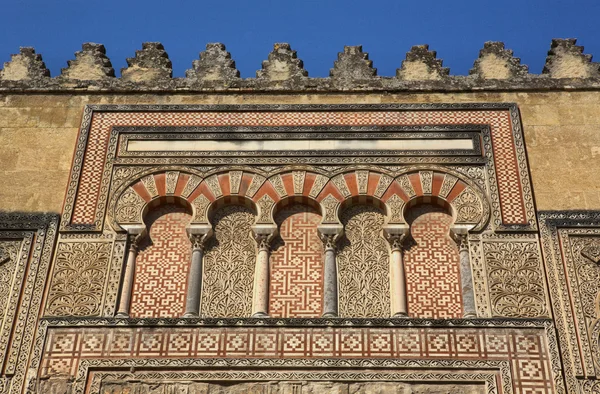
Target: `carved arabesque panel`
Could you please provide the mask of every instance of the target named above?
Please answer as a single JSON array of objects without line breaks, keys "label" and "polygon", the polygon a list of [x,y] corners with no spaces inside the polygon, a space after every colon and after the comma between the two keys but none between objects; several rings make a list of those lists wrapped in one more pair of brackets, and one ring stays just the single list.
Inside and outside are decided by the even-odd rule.
[{"label": "carved arabesque panel", "polygon": [[542,269],[540,256],[537,242],[517,242],[509,240],[504,240],[500,242],[483,242],[483,248],[488,277],[488,284],[493,316],[516,317],[548,317],[545,288],[545,280]]},{"label": "carved arabesque panel", "polygon": [[214,215],[214,237],[207,242],[203,263],[202,305],[201,309],[203,316],[220,317],[243,317],[251,315],[251,306],[256,253],[255,245],[251,235],[251,227],[254,222],[254,214],[246,207],[233,205],[221,208]]},{"label": "carved arabesque panel", "polygon": [[340,243],[340,249],[337,257],[339,282],[339,312],[341,317],[387,317],[390,313],[389,264],[389,250],[387,242],[381,235],[385,217],[379,210],[374,207],[365,205],[356,205],[347,209],[342,213],[341,218],[345,228],[345,233]]},{"label": "carved arabesque panel", "polygon": [[77,241],[71,242],[61,241],[58,246],[56,254],[51,286],[49,290],[46,312],[47,315],[56,316],[99,316],[100,312],[106,279],[107,270],[109,266],[112,244],[108,242]]}]

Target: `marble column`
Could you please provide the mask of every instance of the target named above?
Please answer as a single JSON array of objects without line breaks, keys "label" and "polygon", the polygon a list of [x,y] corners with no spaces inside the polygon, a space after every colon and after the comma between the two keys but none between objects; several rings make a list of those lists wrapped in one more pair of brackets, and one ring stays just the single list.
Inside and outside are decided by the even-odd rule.
[{"label": "marble column", "polygon": [[337,234],[327,234],[321,236],[324,244],[324,278],[323,301],[323,313],[322,317],[338,317],[338,281],[336,255],[336,243],[338,236]]},{"label": "marble column", "polygon": [[468,238],[468,233],[456,234],[455,239],[458,245],[459,249],[461,283],[461,285],[463,304],[464,318],[473,318],[477,317],[476,309],[475,305],[471,266],[470,261]]},{"label": "marble column", "polygon": [[206,239],[206,235],[200,234],[193,234],[189,236],[192,243],[192,251],[190,269],[188,277],[185,310],[183,317],[188,318],[199,317],[200,313],[202,286],[204,244]]},{"label": "marble column", "polygon": [[269,303],[270,277],[270,264],[269,260],[270,254],[270,243],[274,234],[255,234],[255,238],[258,246],[258,253],[255,266],[252,311],[252,317],[268,317]]},{"label": "marble column", "polygon": [[402,252],[403,252],[402,246],[405,236],[404,234],[399,235],[395,234],[388,237],[391,247],[391,254],[390,269],[391,279],[392,317],[399,318],[403,318],[408,317],[407,297],[405,271]]},{"label": "marble column", "polygon": [[128,235],[129,250],[124,272],[123,277],[123,281],[121,289],[119,305],[116,317],[123,318],[128,318],[129,316],[133,286],[136,264],[136,260],[140,241],[143,237],[143,233],[130,233]]}]

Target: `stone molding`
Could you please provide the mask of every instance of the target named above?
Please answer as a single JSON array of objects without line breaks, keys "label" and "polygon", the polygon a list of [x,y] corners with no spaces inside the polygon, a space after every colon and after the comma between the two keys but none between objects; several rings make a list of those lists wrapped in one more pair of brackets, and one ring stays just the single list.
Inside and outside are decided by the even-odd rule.
[{"label": "stone molding", "polygon": [[29,377],[27,367],[35,339],[37,322],[41,312],[45,286],[51,267],[51,261],[58,230],[59,216],[55,214],[42,213],[38,214],[14,212],[15,213],[0,213],[0,238],[5,242],[19,243],[19,256],[15,262],[16,266],[15,270],[14,281],[6,294],[8,298],[7,303],[1,311],[0,324],[0,392],[4,393],[13,388],[16,393],[26,382]]},{"label": "stone molding", "polygon": [[442,60],[436,58],[434,51],[429,51],[427,45],[415,46],[409,51],[396,77],[378,76],[367,53],[359,46],[346,46],[335,62],[329,78],[310,78],[288,43],[277,43],[255,78],[241,79],[229,52],[219,43],[210,43],[193,63],[193,68],[187,71],[185,78],[172,78],[172,65],[161,43],[144,43],[142,51],[137,51],[135,58],[130,58],[121,78],[114,78],[114,70],[102,44],[85,43],[80,51],[58,77],[52,78],[33,48],[22,48],[21,53],[13,56],[0,73],[0,92],[40,91],[45,92],[63,91],[106,92],[232,92],[239,93],[240,89],[251,92],[339,92],[412,91],[417,92],[440,91],[505,91],[600,89],[600,66],[592,61],[591,55],[584,54],[582,46],[576,46],[576,39],[554,39],[542,74],[529,74],[526,66],[499,42],[486,42],[469,76],[449,75],[448,68],[442,67]]},{"label": "stone molding", "polygon": [[[600,211],[567,211],[538,211],[542,248],[552,303],[552,310],[556,324],[557,334],[562,350],[566,384],[569,392],[595,392],[600,374],[598,367],[600,363],[600,316],[596,306],[600,290],[597,277],[600,273],[600,267],[587,255],[590,248],[596,248],[600,242]],[[584,391],[579,391],[580,387],[585,387]]]}]

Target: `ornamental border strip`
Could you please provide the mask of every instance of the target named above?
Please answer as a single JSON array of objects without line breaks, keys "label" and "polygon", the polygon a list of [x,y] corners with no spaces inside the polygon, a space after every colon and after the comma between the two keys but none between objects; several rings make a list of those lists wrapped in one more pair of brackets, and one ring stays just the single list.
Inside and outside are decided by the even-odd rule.
[{"label": "ornamental border strip", "polygon": [[[233,112],[254,111],[268,111],[272,112],[285,111],[371,111],[394,110],[398,111],[455,110],[508,110],[512,127],[512,133],[526,216],[528,223],[521,225],[504,225],[500,222],[495,228],[499,231],[537,231],[537,221],[535,213],[530,177],[518,109],[516,103],[451,103],[447,104],[333,104],[311,105],[294,104],[290,105],[86,105],[82,119],[64,205],[61,230],[66,231],[100,231],[104,220],[112,165],[117,163],[114,159],[118,136],[115,130],[110,131],[109,148],[106,155],[107,159],[103,173],[99,199],[96,208],[94,224],[70,224],[75,201],[78,190],[92,117],[94,111],[113,112],[157,112],[168,111],[183,112],[198,111],[202,112],[229,111]],[[490,191],[493,205],[500,203],[496,200],[498,188],[493,159],[486,166],[493,180],[490,184]],[[142,159],[137,161],[120,162],[120,164],[150,164]],[[487,150],[491,150],[491,141],[483,139]],[[297,158],[289,164],[300,164],[301,158]],[[187,159],[178,164],[195,164]],[[260,164],[256,159],[246,164]],[[154,164],[171,164],[168,158],[166,163],[157,162]],[[449,158],[448,163],[460,163]],[[327,162],[313,164],[327,164]],[[398,163],[397,159],[391,163]],[[217,162],[209,164],[221,164]]]},{"label": "ornamental border strip", "polygon": [[[381,369],[385,368],[408,369],[465,369],[474,370],[479,372],[479,380],[486,383],[487,394],[498,393],[498,382],[504,394],[513,394],[513,384],[509,360],[442,360],[362,359],[358,360],[348,359],[322,359],[318,360],[306,359],[217,359],[115,359],[111,360],[93,359],[81,360],[73,384],[73,394],[84,394],[90,372],[94,369],[119,368],[129,368],[134,370],[139,367],[148,368],[205,368],[210,367],[225,368],[244,368],[262,366],[273,369],[278,368],[295,368],[299,367],[312,368],[318,367],[343,368],[370,368]],[[422,380],[425,374],[431,374],[430,379],[445,377],[447,382],[466,379],[459,375],[452,373],[433,372],[426,370],[427,372],[403,373],[409,376],[414,373],[416,380]],[[92,379],[92,386],[88,394],[99,394],[99,383],[96,379]],[[337,372],[354,375],[369,374],[364,372]],[[306,374],[331,374],[331,372],[325,372],[311,371]],[[284,374],[287,372],[270,370],[269,373]],[[471,378],[476,374],[472,372],[463,374]],[[497,373],[501,376],[500,383],[496,379]],[[487,369],[488,375],[479,371]],[[391,373],[401,375],[400,371]],[[229,374],[241,373],[236,371]]]},{"label": "ornamental border strip", "polygon": [[[313,381],[360,382],[391,381],[401,383],[406,383],[426,381],[439,382],[449,384],[454,381],[477,384],[482,383],[486,385],[486,394],[499,394],[497,376],[510,368],[507,361],[498,361],[507,365],[498,365],[498,371],[491,370],[485,370],[478,372],[435,372],[431,371],[421,372],[380,371],[374,372],[338,371],[279,371],[275,370],[255,371],[226,371],[217,369],[212,371],[190,372],[157,371],[140,373],[112,372],[94,371],[91,379],[88,394],[100,394],[101,385],[106,380],[111,383],[110,379],[121,381],[128,379],[138,381],[152,381],[158,379],[183,380],[181,379],[209,382],[220,381],[296,381],[309,380]],[[509,386],[505,394],[513,389]]]},{"label": "ornamental border strip", "polygon": [[130,318],[104,317],[44,317],[39,320],[46,328],[65,327],[193,327],[201,326],[206,327],[339,327],[359,328],[380,327],[409,327],[444,328],[459,327],[482,328],[492,327],[511,328],[543,328],[547,330],[554,325],[550,318],[484,318],[462,319],[435,319],[413,318],[254,318],[250,317],[244,318]]}]

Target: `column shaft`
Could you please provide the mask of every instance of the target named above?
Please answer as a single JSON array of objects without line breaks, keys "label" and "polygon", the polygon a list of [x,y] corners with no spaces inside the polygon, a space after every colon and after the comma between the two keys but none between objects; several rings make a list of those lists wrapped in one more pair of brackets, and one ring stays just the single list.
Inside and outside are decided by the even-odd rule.
[{"label": "column shaft", "polygon": [[129,249],[128,256],[123,277],[123,282],[121,290],[119,306],[116,317],[120,317],[125,318],[129,317],[130,308],[136,263],[136,259],[138,251],[138,248],[136,243],[137,239],[136,239],[131,242]]},{"label": "column shaft", "polygon": [[465,318],[470,318],[477,317],[472,280],[472,273],[468,245],[466,238],[464,240],[460,245],[460,250],[459,254],[460,258],[461,283],[463,303],[464,315]]},{"label": "column shaft", "polygon": [[252,317],[268,317],[269,289],[269,277],[270,273],[269,264],[269,250],[267,246],[261,245],[259,243],[259,250],[256,263],[254,282],[254,293],[252,311]]},{"label": "column shaft", "polygon": [[335,247],[326,245],[325,248],[324,277],[324,288],[323,311],[323,317],[338,317],[338,296],[337,269]]},{"label": "column shaft", "polygon": [[192,252],[190,270],[188,278],[185,310],[184,317],[197,317],[200,315],[201,295],[202,286],[203,256],[203,248],[198,245],[194,245]]},{"label": "column shaft", "polygon": [[407,304],[406,283],[404,266],[403,264],[402,251],[399,245],[393,245],[391,261],[392,296],[392,317],[408,317],[407,308]]}]

